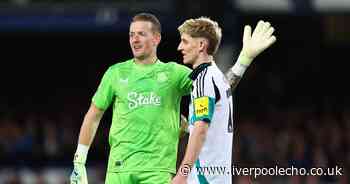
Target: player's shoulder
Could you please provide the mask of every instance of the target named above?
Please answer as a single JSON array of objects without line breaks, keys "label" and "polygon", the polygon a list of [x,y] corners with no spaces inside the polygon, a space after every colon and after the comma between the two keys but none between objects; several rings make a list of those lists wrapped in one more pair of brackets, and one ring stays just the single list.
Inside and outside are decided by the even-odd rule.
[{"label": "player's shoulder", "polygon": [[131,67],[132,59],[128,59],[130,60],[126,60],[118,62],[109,66],[106,72],[109,73],[113,74],[113,75],[120,72],[125,70],[129,71],[130,67]]},{"label": "player's shoulder", "polygon": [[109,67],[110,70],[116,70],[124,68],[126,68],[130,67],[133,61],[133,59],[130,59],[126,60],[120,61],[114,64]]},{"label": "player's shoulder", "polygon": [[170,61],[166,62],[160,61],[160,65],[162,65],[162,67],[166,68],[172,71],[177,71],[179,70],[184,71],[190,73],[192,70],[186,66],[178,63],[174,61]]},{"label": "player's shoulder", "polygon": [[173,67],[179,65],[179,64],[174,61],[167,61],[159,60],[159,65],[163,67]]},{"label": "player's shoulder", "polygon": [[119,62],[118,62],[109,66],[108,67],[105,72],[105,75],[110,76],[115,76],[119,73],[124,70],[128,70],[128,66],[129,68],[131,61],[132,63],[132,59],[128,59],[130,60],[126,60]]}]

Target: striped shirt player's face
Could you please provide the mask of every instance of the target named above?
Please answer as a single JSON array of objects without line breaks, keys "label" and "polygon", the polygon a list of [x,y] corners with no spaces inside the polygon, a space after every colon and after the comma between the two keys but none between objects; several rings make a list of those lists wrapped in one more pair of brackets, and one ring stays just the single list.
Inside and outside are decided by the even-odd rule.
[{"label": "striped shirt player's face", "polygon": [[152,31],[152,23],[147,21],[136,21],[131,23],[129,33],[129,43],[131,47],[134,57],[137,59],[143,60],[148,58],[156,54],[156,50],[157,46],[159,43],[160,39],[158,35]]},{"label": "striped shirt player's face", "polygon": [[202,44],[203,38],[197,38],[191,37],[189,34],[183,33],[181,35],[181,42],[180,42],[178,47],[177,50],[181,52],[183,56],[183,63],[186,64],[194,65],[197,61],[200,53],[203,51],[203,47]]}]

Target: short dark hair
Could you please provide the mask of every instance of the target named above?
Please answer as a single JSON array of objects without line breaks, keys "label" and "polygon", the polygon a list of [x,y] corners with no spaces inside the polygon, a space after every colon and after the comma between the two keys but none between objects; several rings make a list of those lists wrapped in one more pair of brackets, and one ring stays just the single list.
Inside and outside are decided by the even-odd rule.
[{"label": "short dark hair", "polygon": [[161,34],[161,25],[158,19],[155,15],[148,13],[138,13],[140,14],[136,14],[132,19],[132,22],[140,21],[144,21],[151,22],[152,24],[152,31]]}]

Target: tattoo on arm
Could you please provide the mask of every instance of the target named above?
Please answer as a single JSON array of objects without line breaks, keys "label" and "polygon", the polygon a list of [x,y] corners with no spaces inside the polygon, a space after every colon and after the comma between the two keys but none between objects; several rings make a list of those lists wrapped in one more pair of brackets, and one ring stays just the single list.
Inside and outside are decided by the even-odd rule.
[{"label": "tattoo on arm", "polygon": [[236,74],[230,69],[225,75],[231,86],[231,89],[234,90],[235,90],[235,89],[237,86],[242,77],[243,76],[240,76]]}]

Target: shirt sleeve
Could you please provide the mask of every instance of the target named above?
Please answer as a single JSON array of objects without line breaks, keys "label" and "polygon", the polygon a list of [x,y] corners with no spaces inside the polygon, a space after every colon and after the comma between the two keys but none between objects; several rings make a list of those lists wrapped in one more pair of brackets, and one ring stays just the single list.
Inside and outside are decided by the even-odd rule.
[{"label": "shirt sleeve", "polygon": [[213,77],[206,73],[208,69],[207,68],[203,70],[193,82],[193,92],[192,90],[193,108],[194,122],[199,121],[204,121],[208,123],[210,123],[212,119],[215,108],[215,99],[216,101],[215,88]]},{"label": "shirt sleeve", "polygon": [[182,96],[187,95],[189,95],[191,92],[192,85],[192,81],[189,76],[192,71],[191,69],[183,65],[177,64],[175,62],[175,71],[177,72],[173,73],[177,76],[178,82],[177,80],[178,88],[179,90],[182,95]]},{"label": "shirt sleeve", "polygon": [[95,93],[92,99],[92,101],[99,109],[106,110],[109,106],[113,100],[114,95],[113,86],[112,88],[113,75],[111,67],[104,73],[104,74],[96,92]]}]

